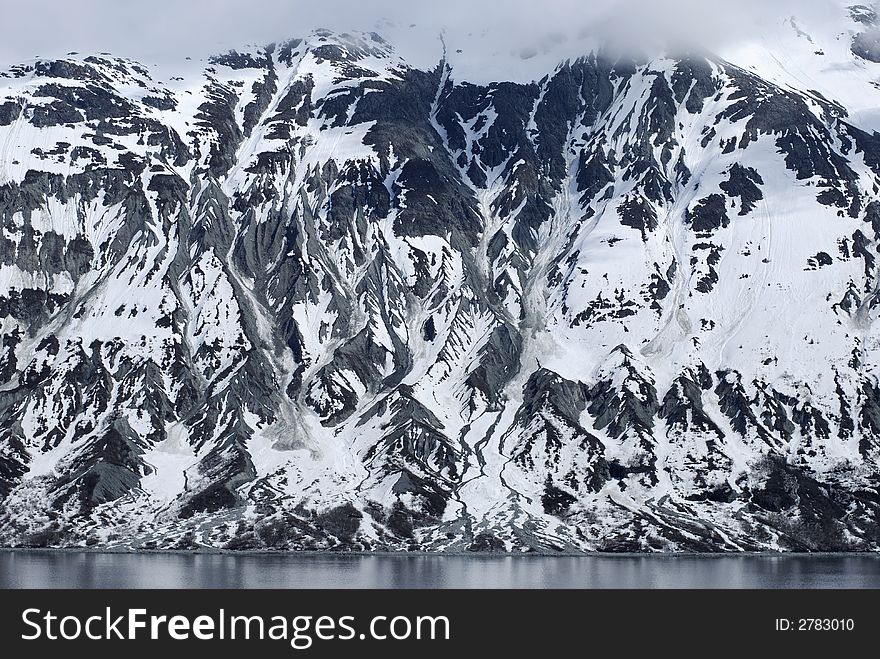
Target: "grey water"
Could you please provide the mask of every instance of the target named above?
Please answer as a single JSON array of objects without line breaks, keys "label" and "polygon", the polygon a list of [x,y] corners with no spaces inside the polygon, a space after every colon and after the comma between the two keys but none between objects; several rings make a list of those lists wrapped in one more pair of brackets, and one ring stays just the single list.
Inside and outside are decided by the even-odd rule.
[{"label": "grey water", "polygon": [[287,588],[291,589],[334,588],[370,589],[377,588],[410,589],[423,588],[558,589],[659,588],[734,589],[749,588],[793,589],[804,588],[880,588],[880,555],[811,555],[677,556],[600,555],[579,557],[293,554],[198,554],[170,553],[132,554],[62,551],[0,551],[0,588],[65,588],[69,589],[100,588]]}]

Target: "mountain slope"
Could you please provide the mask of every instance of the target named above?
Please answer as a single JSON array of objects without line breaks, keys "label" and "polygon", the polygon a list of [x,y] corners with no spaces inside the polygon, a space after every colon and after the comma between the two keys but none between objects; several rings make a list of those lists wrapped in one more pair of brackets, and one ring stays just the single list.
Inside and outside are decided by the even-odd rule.
[{"label": "mountain slope", "polygon": [[[847,103],[708,55],[624,60],[599,51],[564,63],[534,83],[468,84],[444,61],[431,71],[412,68],[379,35],[317,32],[305,39],[213,57],[200,75],[160,80],[138,63],[102,55],[33,62],[6,71],[0,85],[0,221],[3,225],[0,276],[0,540],[7,545],[190,548],[497,550],[857,550],[878,548],[880,384],[877,377],[877,245],[880,238],[880,136],[849,116]],[[866,47],[876,19],[853,10],[847,14],[852,63],[877,74]]]}]

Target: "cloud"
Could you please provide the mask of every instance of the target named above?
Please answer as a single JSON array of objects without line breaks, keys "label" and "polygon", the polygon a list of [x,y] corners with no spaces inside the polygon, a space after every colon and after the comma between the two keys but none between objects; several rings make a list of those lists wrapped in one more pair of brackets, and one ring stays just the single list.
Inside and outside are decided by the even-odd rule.
[{"label": "cloud", "polygon": [[205,55],[250,43],[262,44],[302,35],[319,26],[339,30],[377,30],[390,36],[418,66],[439,60],[441,48],[437,35],[444,31],[453,53],[459,49],[473,71],[492,66],[493,58],[513,52],[528,56],[555,49],[566,55],[608,42],[624,47],[658,47],[675,42],[712,49],[746,38],[791,14],[818,14],[856,1],[839,0],[544,0],[444,0],[440,2],[413,2],[409,0],[161,0],[137,3],[115,0],[0,0],[0,15],[4,18],[0,34],[0,61],[6,64],[39,56],[58,57],[69,51],[106,51],[149,62]]}]

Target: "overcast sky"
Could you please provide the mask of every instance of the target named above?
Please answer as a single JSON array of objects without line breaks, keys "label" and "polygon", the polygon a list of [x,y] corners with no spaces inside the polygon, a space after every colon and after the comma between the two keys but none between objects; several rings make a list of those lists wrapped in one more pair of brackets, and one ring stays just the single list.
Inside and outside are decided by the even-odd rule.
[{"label": "overcast sky", "polygon": [[404,55],[420,64],[439,59],[440,45],[436,35],[443,29],[452,48],[469,48],[473,57],[539,47],[556,37],[570,42],[600,34],[638,43],[657,35],[703,40],[706,46],[747,35],[757,22],[777,19],[794,10],[801,12],[833,3],[848,4],[846,0],[279,0],[277,0],[0,0],[0,63],[7,64],[39,57],[56,57],[70,51],[107,51],[149,63],[186,56],[197,57],[249,43],[267,43],[305,34],[318,26],[339,30],[379,30],[400,44]]}]

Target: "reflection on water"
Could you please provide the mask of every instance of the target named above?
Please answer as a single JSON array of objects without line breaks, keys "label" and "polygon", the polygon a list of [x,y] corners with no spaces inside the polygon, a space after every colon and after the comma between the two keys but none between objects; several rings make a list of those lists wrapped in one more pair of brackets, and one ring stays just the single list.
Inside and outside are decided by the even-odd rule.
[{"label": "reflection on water", "polygon": [[871,555],[829,556],[599,556],[577,557],[385,555],[357,556],[309,554],[248,555],[212,554],[115,554],[78,552],[9,551],[0,553],[0,588],[880,588],[880,557]]}]

